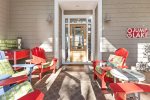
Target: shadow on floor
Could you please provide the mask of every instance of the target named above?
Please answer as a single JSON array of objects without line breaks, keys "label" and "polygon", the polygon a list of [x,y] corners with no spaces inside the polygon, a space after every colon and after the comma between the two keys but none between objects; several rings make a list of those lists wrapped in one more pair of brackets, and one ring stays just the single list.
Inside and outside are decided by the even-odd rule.
[{"label": "shadow on floor", "polygon": [[[47,82],[47,81],[50,76],[50,74],[45,75],[43,79],[41,80],[39,84],[35,86],[35,88],[41,90],[45,95],[44,100],[108,100],[106,97],[98,86],[96,82],[92,79],[92,74],[86,73],[83,66],[79,67],[79,65],[77,68],[73,67],[69,67],[59,73],[59,74],[51,86],[49,86],[49,82]],[[113,100],[114,99],[109,99],[109,100]]]},{"label": "shadow on floor", "polygon": [[[45,95],[45,98],[43,99],[48,100],[85,100],[81,94],[81,89],[80,91],[81,86],[79,85],[77,88],[76,85],[69,85],[69,83],[71,84],[70,80],[74,80],[76,83],[80,83],[80,81],[74,77],[65,72],[61,72],[58,76],[55,81],[52,85],[50,89],[48,90],[47,91]],[[66,79],[64,78],[68,77],[71,79]]]}]

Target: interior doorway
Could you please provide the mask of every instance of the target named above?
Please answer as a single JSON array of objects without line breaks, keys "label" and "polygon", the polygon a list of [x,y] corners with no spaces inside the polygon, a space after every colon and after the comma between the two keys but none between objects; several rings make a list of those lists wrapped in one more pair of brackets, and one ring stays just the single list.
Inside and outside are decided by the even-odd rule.
[{"label": "interior doorway", "polygon": [[86,35],[86,24],[70,24],[70,62],[85,62],[87,58],[87,47],[86,40],[87,42],[86,38],[87,40]]},{"label": "interior doorway", "polygon": [[[90,0],[92,1],[85,0],[81,0],[80,2],[77,0],[54,0],[54,42],[54,56],[58,58],[58,66],[64,64],[91,64],[91,60],[92,61],[95,59],[101,59],[102,55],[102,0]],[[87,50],[86,55],[86,61],[71,61],[70,42],[70,24],[86,24],[86,44]]]},{"label": "interior doorway", "polygon": [[62,37],[63,35],[62,44],[65,49],[65,50],[61,53],[65,55],[62,57],[66,58],[64,60],[62,59],[64,62],[64,63],[71,64],[78,64],[87,63],[91,62],[91,56],[92,50],[91,45],[93,45],[91,40],[93,32],[92,21],[93,23],[92,15],[84,15],[84,17],[81,15],[64,15],[63,23],[65,27],[62,27],[63,30]]}]

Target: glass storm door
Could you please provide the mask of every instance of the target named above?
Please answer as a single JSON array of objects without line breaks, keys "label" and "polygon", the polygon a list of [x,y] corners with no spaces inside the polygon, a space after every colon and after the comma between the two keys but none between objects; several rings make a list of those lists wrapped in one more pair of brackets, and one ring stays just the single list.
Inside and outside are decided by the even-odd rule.
[{"label": "glass storm door", "polygon": [[87,46],[86,41],[87,43],[86,38],[86,24],[70,24],[70,61],[73,62],[85,62],[87,58]]}]

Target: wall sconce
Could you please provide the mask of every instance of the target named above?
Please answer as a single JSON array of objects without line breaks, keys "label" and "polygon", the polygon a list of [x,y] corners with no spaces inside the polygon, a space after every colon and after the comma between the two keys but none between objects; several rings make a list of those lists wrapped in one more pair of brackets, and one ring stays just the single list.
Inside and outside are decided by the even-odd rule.
[{"label": "wall sconce", "polygon": [[49,22],[52,22],[53,21],[53,17],[50,13],[47,18],[48,23]]},{"label": "wall sconce", "polygon": [[105,22],[107,22],[111,21],[111,19],[110,15],[106,13],[104,19]]}]

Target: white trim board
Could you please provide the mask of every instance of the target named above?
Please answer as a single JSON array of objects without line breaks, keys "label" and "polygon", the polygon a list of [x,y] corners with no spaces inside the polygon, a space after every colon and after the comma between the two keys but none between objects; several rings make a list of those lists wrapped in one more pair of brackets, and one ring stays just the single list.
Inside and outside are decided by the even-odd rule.
[{"label": "white trim board", "polygon": [[[85,19],[91,18],[91,22],[90,25],[91,23],[91,52],[94,52],[94,45],[93,47],[92,45],[96,44],[94,43],[96,42],[92,42],[92,38],[93,39],[95,35],[93,35],[94,33],[95,27],[93,20],[94,22],[95,14],[91,15],[64,15],[63,13],[62,18],[62,37],[63,35],[62,40],[62,44],[63,48],[62,53],[63,54],[62,57],[62,64],[67,64],[65,63],[70,64],[68,63],[72,64],[76,64],[76,62],[70,62],[69,63],[65,61],[65,51],[66,53],[65,48],[65,41],[64,43],[65,39],[65,23],[66,25],[65,20],[66,18],[70,19],[71,18],[87,18]],[[86,32],[87,36],[87,45],[88,43],[88,24],[90,23],[86,22],[88,23],[83,23],[86,24],[87,28]],[[68,26],[68,30],[70,30],[70,26],[69,25],[72,24],[74,24],[69,22],[71,20],[68,20]],[[87,60],[88,62],[88,44],[87,46]],[[70,37],[70,31],[68,31],[68,37]],[[93,54],[91,54],[91,60],[93,60]],[[79,63],[77,64],[85,63],[87,62],[77,62]],[[70,41],[68,41],[68,45],[69,47],[70,45]],[[77,24],[84,24],[82,23],[74,23]],[[68,46],[69,49],[67,50],[70,51],[70,46],[69,48]],[[68,52],[68,56],[70,56],[69,52]],[[70,59],[68,60],[70,61]]]},{"label": "white trim board", "polygon": [[[96,37],[99,40],[96,46],[98,50],[97,51],[96,53],[95,50],[96,52],[95,47],[95,41],[92,41],[96,39],[93,38],[95,38],[95,33],[93,33],[94,35],[92,35],[92,39],[94,39],[92,40],[91,40],[94,45],[92,46],[91,44],[91,47],[93,54],[90,55],[94,58],[91,58],[91,60],[94,60],[95,57],[93,56],[98,56],[95,58],[100,59],[102,58],[102,0],[95,0],[98,1],[98,25],[99,28],[98,33],[98,37]],[[59,4],[59,0],[54,0],[54,57],[57,57],[59,59],[58,62],[58,67],[60,64],[60,59],[61,61],[59,54],[59,44],[60,46],[58,39],[59,41],[59,32],[58,34],[59,30],[59,9],[60,5]],[[92,27],[93,25],[93,32],[95,31],[95,15],[94,13],[97,13],[95,12],[94,11],[96,9],[93,9],[93,23]],[[65,15],[65,16],[69,17],[70,16],[76,16],[82,18],[80,17],[86,16],[90,16],[88,15]],[[63,53],[65,49],[62,48],[62,57],[63,58],[64,53],[63,55]],[[63,16],[61,17],[64,19],[64,14],[62,13]],[[62,28],[64,24],[65,23],[62,23]],[[62,35],[62,39],[63,37],[65,35]],[[64,48],[63,42],[62,45]],[[64,10],[62,7],[62,11]],[[62,59],[62,63],[63,63],[63,59]],[[62,30],[63,32],[63,27]],[[69,1],[71,0],[67,0]]]}]

